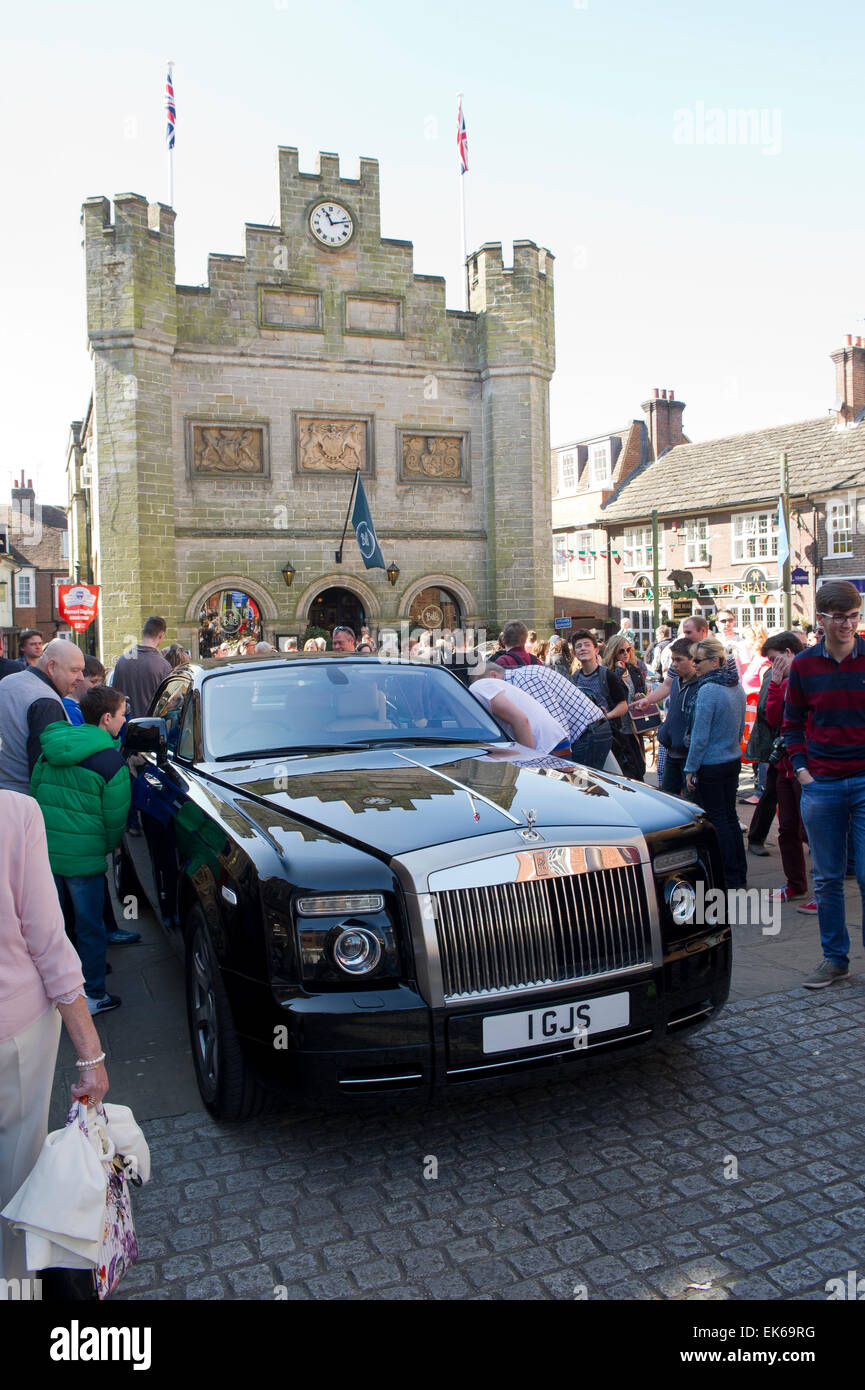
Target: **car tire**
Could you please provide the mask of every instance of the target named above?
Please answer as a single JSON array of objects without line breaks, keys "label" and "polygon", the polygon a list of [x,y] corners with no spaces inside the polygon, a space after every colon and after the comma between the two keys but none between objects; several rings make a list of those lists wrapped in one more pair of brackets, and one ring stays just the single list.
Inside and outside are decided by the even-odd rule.
[{"label": "car tire", "polygon": [[187,1008],[194,1067],[199,1090],[205,1107],[217,1119],[235,1121],[248,1119],[266,1107],[271,1097],[254,1075],[241,1049],[204,912],[196,905],[187,918],[186,983]]}]

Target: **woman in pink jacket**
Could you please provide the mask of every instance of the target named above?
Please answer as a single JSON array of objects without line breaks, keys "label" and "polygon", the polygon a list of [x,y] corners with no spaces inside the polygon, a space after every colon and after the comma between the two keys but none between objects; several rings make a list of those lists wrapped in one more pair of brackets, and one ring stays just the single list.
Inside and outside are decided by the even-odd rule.
[{"label": "woman in pink jacket", "polygon": [[[79,1082],[70,1088],[73,1099],[101,1100],[109,1089],[103,1050],[86,1003],[80,960],[66,935],[62,912],[50,867],[42,812],[34,798],[0,789],[0,1211],[32,1171],[46,1136],[51,1089],[53,1085],[61,1018],[77,1051]],[[0,1278],[29,1278],[25,1263],[25,1239],[0,1218]]]}]

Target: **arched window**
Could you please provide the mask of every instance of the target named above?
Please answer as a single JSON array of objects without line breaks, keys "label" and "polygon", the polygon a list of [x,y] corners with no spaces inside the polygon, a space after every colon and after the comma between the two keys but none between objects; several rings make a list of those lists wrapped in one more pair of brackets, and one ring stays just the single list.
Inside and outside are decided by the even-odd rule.
[{"label": "arched window", "polygon": [[459,629],[462,623],[462,616],[459,601],[449,590],[435,586],[430,586],[419,591],[412,600],[409,616],[410,624],[414,627],[421,627],[431,630],[435,629],[454,630]]},{"label": "arched window", "polygon": [[199,651],[202,658],[213,655],[219,647],[225,644],[234,649],[243,641],[253,639],[257,642],[262,639],[263,633],[261,613],[257,602],[244,591],[222,589],[215,591],[204,600],[199,613]]}]

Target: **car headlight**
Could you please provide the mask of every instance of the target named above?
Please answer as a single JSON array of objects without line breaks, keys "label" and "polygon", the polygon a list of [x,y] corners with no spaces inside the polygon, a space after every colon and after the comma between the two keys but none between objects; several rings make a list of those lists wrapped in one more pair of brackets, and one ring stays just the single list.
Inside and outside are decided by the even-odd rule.
[{"label": "car headlight", "polygon": [[352,976],[370,975],[377,968],[382,954],[382,947],[380,939],[373,931],[366,927],[344,924],[333,929],[329,945],[333,958],[339,969]]},{"label": "car headlight", "polygon": [[341,895],[322,895],[300,898],[297,903],[297,912],[303,916],[331,916],[340,914],[363,913],[378,913],[384,909],[384,898],[382,894],[343,894]]},{"label": "car headlight", "polygon": [[697,863],[699,858],[696,846],[691,846],[658,855],[652,860],[654,874],[659,875],[692,865]]},{"label": "car headlight", "polygon": [[300,890],[293,899],[294,934],[299,958],[301,980],[327,989],[399,977],[400,957],[396,926],[398,907],[391,894],[382,892],[311,893]]},{"label": "car headlight", "polygon": [[693,919],[696,908],[696,894],[693,884],[683,880],[669,880],[665,887],[665,900],[674,923],[678,926],[685,925]]}]

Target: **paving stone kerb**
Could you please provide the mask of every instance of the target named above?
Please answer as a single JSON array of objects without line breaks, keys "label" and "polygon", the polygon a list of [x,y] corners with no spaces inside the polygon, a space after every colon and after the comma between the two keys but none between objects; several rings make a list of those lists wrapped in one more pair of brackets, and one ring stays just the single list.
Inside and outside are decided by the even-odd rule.
[{"label": "paving stone kerb", "polygon": [[199,1113],[144,1123],[153,1158],[153,1181],[134,1196],[141,1257],[114,1297],[122,1299],[619,1299],[809,1299],[826,1297],[826,1281],[865,1269],[865,1052],[865,978],[859,977],[820,994],[786,993],[732,1004],[710,1028],[583,1078],[532,1089],[449,1098],[437,1105],[345,1114],[295,1112],[233,1128]]}]

